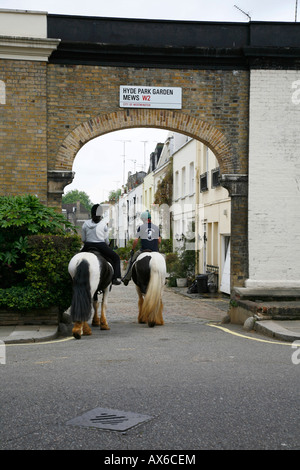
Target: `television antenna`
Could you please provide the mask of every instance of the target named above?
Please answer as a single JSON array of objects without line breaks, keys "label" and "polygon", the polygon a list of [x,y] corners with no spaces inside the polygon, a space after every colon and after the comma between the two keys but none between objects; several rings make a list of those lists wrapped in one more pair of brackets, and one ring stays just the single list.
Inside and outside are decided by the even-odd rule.
[{"label": "television antenna", "polygon": [[146,144],[150,143],[153,142],[151,143],[156,143],[157,145],[158,141],[156,140],[151,140],[153,141],[147,140],[145,141],[141,141],[139,142],[144,143],[144,164],[143,169],[146,173],[147,171],[146,154]]},{"label": "television antenna", "polygon": [[233,6],[240,11],[245,15],[248,17],[249,21],[251,21],[251,17],[250,17],[249,13],[247,13],[241,9],[241,8],[236,5]]},{"label": "television antenna", "polygon": [[135,159],[128,159],[134,163],[134,175],[136,172],[136,166],[137,160]]},{"label": "television antenna", "polygon": [[150,141],[141,141],[139,142],[144,143],[144,164],[143,168],[146,173],[146,144]]},{"label": "television antenna", "polygon": [[129,140],[118,140],[119,142],[123,142],[123,156],[122,154],[123,158],[123,185],[125,185],[125,154],[126,156],[125,151],[125,147],[126,143],[131,142],[133,141]]}]

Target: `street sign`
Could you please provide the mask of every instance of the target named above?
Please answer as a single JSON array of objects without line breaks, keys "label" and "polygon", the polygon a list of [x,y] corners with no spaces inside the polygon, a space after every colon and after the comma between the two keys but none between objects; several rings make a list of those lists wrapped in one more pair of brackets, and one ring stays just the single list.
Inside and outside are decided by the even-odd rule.
[{"label": "street sign", "polygon": [[120,107],[129,108],[143,108],[166,109],[181,109],[182,105],[182,88],[176,87],[152,87],[146,86],[124,85],[120,87]]}]

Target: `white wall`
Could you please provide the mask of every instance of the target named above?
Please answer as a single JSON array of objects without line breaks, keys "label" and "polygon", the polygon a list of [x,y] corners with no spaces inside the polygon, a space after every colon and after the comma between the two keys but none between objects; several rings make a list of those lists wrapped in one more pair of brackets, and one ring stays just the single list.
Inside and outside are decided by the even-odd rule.
[{"label": "white wall", "polygon": [[[140,215],[143,211],[143,184],[140,184],[128,193],[127,197],[128,203],[127,208],[129,209],[129,213],[128,240],[135,238],[137,229],[142,223],[141,218],[140,220]],[[135,203],[133,202],[135,197]]]},{"label": "white wall", "polygon": [[[192,228],[192,223],[195,219],[195,186],[196,176],[195,172],[197,148],[197,140],[191,140],[187,143],[184,135],[183,145],[173,155],[173,219],[174,223],[173,228],[173,245],[175,249],[182,245],[175,240],[183,234],[189,239],[189,234]],[[190,187],[190,166],[193,162],[193,170],[194,174],[193,179],[193,188]],[[194,249],[194,243],[192,248],[186,248],[189,249]]]},{"label": "white wall", "polygon": [[246,287],[300,287],[300,102],[300,71],[268,70],[252,70],[251,74],[250,89],[250,125],[249,148],[249,278],[246,282]]},{"label": "white wall", "polygon": [[10,10],[0,9],[0,36],[8,36],[34,38],[47,38],[47,13],[45,12],[26,11],[16,10]]},{"label": "white wall", "polygon": [[[47,12],[39,12],[15,10],[8,10],[0,9],[0,59],[24,60],[37,61],[47,61],[52,52],[56,49],[61,39],[51,39],[47,38]],[[3,104],[3,96],[0,96],[1,104]]]}]

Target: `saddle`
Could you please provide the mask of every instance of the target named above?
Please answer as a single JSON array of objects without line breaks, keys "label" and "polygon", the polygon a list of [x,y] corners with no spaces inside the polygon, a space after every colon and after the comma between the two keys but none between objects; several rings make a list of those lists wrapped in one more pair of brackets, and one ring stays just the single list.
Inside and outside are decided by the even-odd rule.
[{"label": "saddle", "polygon": [[79,251],[82,252],[87,252],[92,253],[96,255],[98,257],[102,256],[103,257],[97,249],[93,247],[84,247]]},{"label": "saddle", "polygon": [[112,262],[110,258],[106,256],[105,256],[95,247],[86,247],[84,246],[81,250],[80,252],[88,252],[93,254],[97,256],[98,260],[104,259],[112,265]]}]

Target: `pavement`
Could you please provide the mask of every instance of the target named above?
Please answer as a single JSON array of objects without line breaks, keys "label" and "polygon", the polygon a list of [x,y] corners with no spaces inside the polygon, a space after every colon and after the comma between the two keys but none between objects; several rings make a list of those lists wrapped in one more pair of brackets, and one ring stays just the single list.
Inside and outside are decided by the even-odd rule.
[{"label": "pavement", "polygon": [[[55,339],[58,340],[64,337],[60,335],[58,325],[12,325],[10,326],[0,326],[0,343],[11,344],[16,344],[51,341]],[[282,320],[278,321],[268,320],[263,320],[255,322],[254,330],[263,335],[283,341],[292,342],[300,339],[300,320]],[[194,294],[188,294],[186,288],[180,289],[171,289],[167,289],[167,291],[178,294],[178,297],[184,297],[192,299],[194,305],[198,301],[204,311],[204,317],[209,321],[222,322],[221,316],[226,316],[227,308],[230,299],[218,296],[206,296]],[[245,332],[240,324],[241,333]]]},{"label": "pavement", "polygon": [[0,326],[0,340],[6,344],[19,343],[25,343],[49,341],[58,338],[58,325],[13,325],[11,326]]}]

